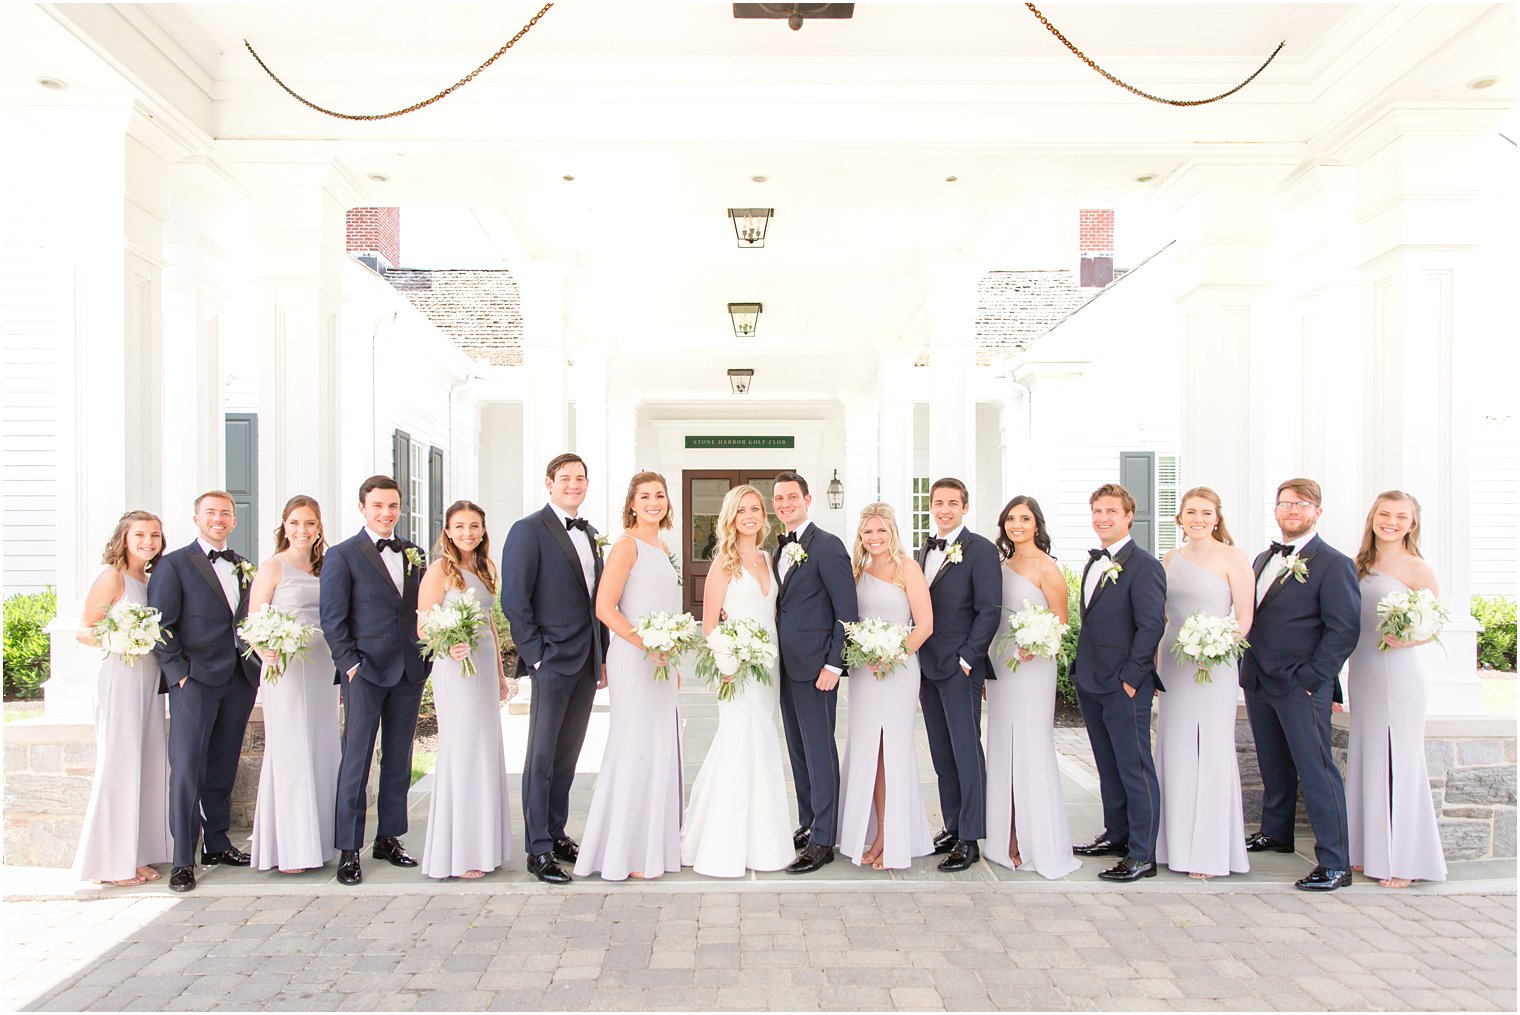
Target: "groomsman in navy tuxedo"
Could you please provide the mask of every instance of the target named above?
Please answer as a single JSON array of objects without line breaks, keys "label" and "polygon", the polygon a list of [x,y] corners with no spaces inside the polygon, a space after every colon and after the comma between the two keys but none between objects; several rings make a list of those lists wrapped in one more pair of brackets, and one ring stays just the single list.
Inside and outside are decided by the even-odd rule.
[{"label": "groomsman in navy tuxedo", "polygon": [[1277,490],[1274,512],[1283,538],[1256,557],[1257,603],[1249,645],[1241,659],[1241,683],[1258,754],[1264,792],[1260,832],[1247,838],[1247,851],[1293,852],[1297,789],[1300,781],[1315,842],[1317,866],[1296,885],[1303,890],[1332,891],[1351,882],[1344,784],[1330,749],[1332,701],[1340,670],[1357,645],[1360,632],[1361,595],[1353,562],[1320,538],[1314,530],[1321,513],[1322,491],[1315,481],[1299,478],[1286,481]]},{"label": "groomsman in navy tuxedo", "polygon": [[1074,846],[1074,852],[1086,856],[1116,855],[1123,859],[1098,875],[1105,880],[1128,882],[1156,875],[1155,852],[1160,791],[1151,750],[1151,711],[1154,691],[1163,690],[1154,662],[1165,625],[1166,585],[1164,570],[1156,558],[1134,544],[1130,532],[1137,502],[1122,485],[1111,483],[1099,487],[1090,497],[1091,522],[1102,548],[1092,550],[1083,573],[1078,648],[1071,672],[1098,770],[1105,828],[1091,843]]},{"label": "groomsman in navy tuxedo", "polygon": [[811,873],[832,861],[837,832],[840,773],[835,733],[838,682],[843,671],[846,633],[841,623],[859,620],[856,593],[849,553],[839,538],[815,526],[807,517],[811,499],[806,479],[794,472],[782,472],[773,483],[773,508],[785,530],[772,559],[779,585],[776,620],[781,670],[780,704],[798,803],[799,825],[792,838],[800,854],[785,870],[794,874]]},{"label": "groomsman in navy tuxedo", "polygon": [[366,792],[374,747],[378,736],[381,747],[376,833],[371,856],[399,867],[415,867],[418,862],[407,853],[399,837],[407,832],[407,800],[411,777],[412,750],[421,698],[431,665],[423,658],[416,632],[418,589],[427,562],[420,546],[393,534],[401,513],[400,485],[390,476],[378,475],[366,479],[359,489],[359,505],[366,522],[362,531],[325,551],[320,579],[319,619],[335,663],[335,682],[341,686],[344,709],[343,741],[336,800],[335,845],[340,851],[337,881],[352,886],[363,881],[359,853],[363,845],[367,810]]},{"label": "groomsman in navy tuxedo", "polygon": [[604,567],[595,529],[578,514],[588,489],[586,463],[574,454],[561,454],[548,463],[545,481],[550,503],[514,524],[507,535],[501,567],[501,604],[519,653],[519,673],[532,675],[527,754],[523,776],[524,831],[529,871],[546,884],[568,884],[572,879],[564,866],[574,866],[579,844],[566,834],[570,791],[597,689],[606,686],[607,629],[595,617],[596,589]]},{"label": "groomsman in navy tuxedo", "polygon": [[937,869],[947,872],[965,871],[980,858],[978,840],[985,837],[985,760],[981,739],[981,713],[985,681],[994,678],[987,653],[999,623],[1002,593],[998,551],[989,540],[966,529],[963,521],[970,505],[967,487],[957,478],[941,478],[931,486],[929,511],[937,526],[938,536],[927,538],[917,559],[929,581],[935,631],[918,651],[921,673],[920,700],[933,763],[936,770],[945,828],[934,838],[935,853],[949,853]]},{"label": "groomsman in navy tuxedo", "polygon": [[204,835],[203,864],[249,865],[249,855],[233,846],[228,835],[231,817],[230,800],[247,723],[254,703],[259,677],[259,660],[245,657],[235,629],[246,618],[253,567],[225,545],[236,524],[235,508],[229,493],[211,490],[196,499],[194,521],[201,535],[193,542],[159,560],[148,587],[148,605],[160,611],[164,643],[154,650],[169,699],[170,825],[174,848],[169,888],[183,893],[195,889],[195,850]]}]

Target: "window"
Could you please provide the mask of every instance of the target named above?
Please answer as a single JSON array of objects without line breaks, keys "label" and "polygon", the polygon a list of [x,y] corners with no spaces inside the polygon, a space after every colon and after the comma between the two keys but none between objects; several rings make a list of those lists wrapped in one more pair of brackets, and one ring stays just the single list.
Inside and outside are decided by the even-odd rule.
[{"label": "window", "polygon": [[913,482],[912,515],[912,529],[910,535],[910,550],[916,553],[931,532],[929,507],[930,501],[930,481],[928,477],[914,477]]},{"label": "window", "polygon": [[428,486],[429,476],[427,446],[413,441],[409,443],[409,486],[407,502],[409,529],[409,538],[418,543],[426,543],[428,536],[427,511],[429,505]]},{"label": "window", "polygon": [[1174,521],[1179,509],[1179,455],[1158,454],[1156,460],[1156,495],[1157,555],[1162,554],[1176,547],[1180,541],[1180,532]]},{"label": "window", "polygon": [[413,440],[408,433],[397,429],[393,434],[393,473],[401,492],[401,513],[396,529],[397,535],[430,548],[442,528],[442,474],[443,454],[441,450]]}]

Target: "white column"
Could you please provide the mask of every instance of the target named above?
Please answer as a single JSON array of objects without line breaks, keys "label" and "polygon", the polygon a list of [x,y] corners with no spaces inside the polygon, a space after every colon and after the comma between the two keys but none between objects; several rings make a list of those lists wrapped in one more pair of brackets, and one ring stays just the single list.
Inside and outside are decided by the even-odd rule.
[{"label": "white column", "polygon": [[932,265],[928,272],[928,317],[930,332],[929,369],[929,456],[931,480],[951,475],[971,485],[975,463],[975,402],[970,396],[969,379],[974,366],[977,284],[984,271],[967,264],[962,262]]},{"label": "white column", "polygon": [[575,450],[586,461],[590,486],[581,512],[603,532],[615,532],[621,529],[619,519],[628,481],[633,473],[612,470],[608,456],[609,444],[608,421],[608,374],[605,349],[582,347],[572,357],[574,366],[570,373],[575,406]]},{"label": "white column", "polygon": [[879,465],[882,501],[892,506],[898,514],[900,533],[905,542],[912,542],[914,426],[914,394],[912,387],[913,368],[910,362],[881,364],[882,380],[882,400],[880,410],[879,436],[880,442]]},{"label": "white column", "polygon": [[882,406],[879,399],[860,396],[849,396],[844,399],[844,469],[841,478],[845,490],[844,513],[841,536],[849,547],[857,528],[861,509],[877,500],[877,491],[882,475],[880,448],[880,427]]},{"label": "white column", "polygon": [[[462,497],[483,504],[480,483],[480,452],[483,403],[480,398],[480,385],[473,375],[451,393],[450,418],[450,461],[446,471],[448,484],[444,492],[444,506]],[[499,529],[502,522],[496,521]]]},{"label": "white column", "polygon": [[[614,515],[621,505],[627,479],[637,472],[652,467],[653,458],[641,459],[636,444],[638,398],[625,393],[615,397],[608,397],[605,409],[605,468],[609,477],[608,494],[610,508],[606,520],[609,526],[619,521]],[[681,476],[666,476],[668,491],[672,501],[672,510],[677,511],[680,495]],[[611,490],[614,485],[620,487],[615,491]]]},{"label": "white column", "polygon": [[[1004,490],[999,491],[1003,503],[1022,492],[1030,478],[1030,463],[1032,455],[1030,425],[1031,392],[1029,388],[1013,379],[1012,368],[998,378],[1000,451]],[[995,525],[996,517],[985,520]]]},{"label": "white column", "polygon": [[551,262],[514,263],[510,268],[519,288],[523,323],[523,366],[526,377],[523,410],[523,514],[540,508],[544,501],[544,469],[550,460],[567,450],[567,438],[566,291],[569,265]]}]

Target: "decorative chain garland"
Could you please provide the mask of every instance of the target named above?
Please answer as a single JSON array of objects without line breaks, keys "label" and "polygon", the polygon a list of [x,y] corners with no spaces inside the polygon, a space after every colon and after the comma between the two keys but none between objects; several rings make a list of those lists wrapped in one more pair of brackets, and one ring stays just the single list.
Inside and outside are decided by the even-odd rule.
[{"label": "decorative chain garland", "polygon": [[1033,3],[1026,2],[1025,6],[1067,49],[1093,70],[1113,84],[1137,96],[1151,101],[1176,107],[1195,107],[1219,101],[1232,95],[1244,88],[1265,70],[1287,44],[1284,39],[1261,66],[1242,82],[1229,90],[1208,98],[1189,100],[1168,99],[1148,93],[1121,80],[1097,64],[1064,36]]},{"label": "decorative chain garland", "polygon": [[244,40],[245,47],[268,76],[294,99],[313,110],[332,117],[352,121],[377,121],[397,117],[417,111],[437,102],[470,82],[502,56],[530,31],[553,6],[553,1],[545,4],[517,33],[479,66],[457,82],[428,98],[392,112],[376,114],[351,114],[328,109],[305,98],[286,85],[263,61],[248,41]]}]

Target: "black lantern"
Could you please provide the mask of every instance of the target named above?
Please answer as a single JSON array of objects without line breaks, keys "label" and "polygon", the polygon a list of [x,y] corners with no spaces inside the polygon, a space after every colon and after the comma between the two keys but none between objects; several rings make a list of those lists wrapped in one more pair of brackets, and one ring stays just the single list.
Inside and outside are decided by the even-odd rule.
[{"label": "black lantern", "polygon": [[735,337],[750,337],[756,334],[758,323],[758,317],[763,310],[762,304],[755,302],[729,303],[727,307],[730,316]]},{"label": "black lantern", "polygon": [[830,508],[835,510],[842,509],[844,502],[844,487],[838,476],[837,468],[833,472],[833,476],[826,489],[827,500]]},{"label": "black lantern", "polygon": [[754,372],[751,368],[729,368],[727,372],[733,394],[739,395],[746,394],[749,389]]},{"label": "black lantern", "polygon": [[733,224],[738,247],[742,249],[764,248],[769,221],[774,215],[774,210],[769,208],[728,208],[727,213]]}]

